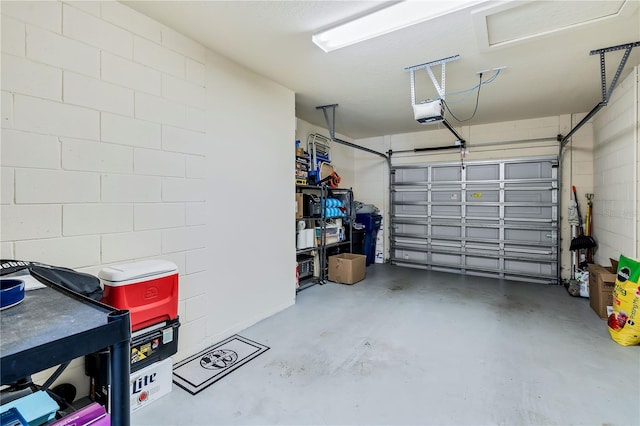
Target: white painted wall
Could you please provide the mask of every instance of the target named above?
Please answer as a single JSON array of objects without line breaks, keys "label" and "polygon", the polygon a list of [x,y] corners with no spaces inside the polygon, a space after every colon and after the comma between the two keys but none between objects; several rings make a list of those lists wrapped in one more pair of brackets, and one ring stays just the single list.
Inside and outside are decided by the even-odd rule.
[{"label": "white painted wall", "polygon": [[[536,156],[553,156],[558,154],[558,143],[555,139],[558,134],[566,134],[584,115],[570,115],[461,127],[455,129],[467,142],[469,153],[465,156],[465,161]],[[568,278],[570,270],[570,231],[566,219],[566,209],[571,196],[571,185],[576,184],[581,198],[581,205],[586,206],[585,192],[593,192],[593,183],[591,163],[593,139],[591,133],[591,124],[588,123],[572,137],[572,143],[567,147],[563,163],[561,225],[562,223],[562,276]],[[375,204],[386,213],[389,209],[388,184],[389,186],[388,168],[384,159],[360,151],[355,154],[355,188],[362,202]],[[422,132],[392,135],[355,140],[354,143],[382,152],[407,150],[416,148],[453,145],[455,141],[453,135],[444,127],[429,126],[433,128]],[[392,155],[394,165],[414,163],[426,163],[460,161],[460,152],[456,150],[419,153],[397,153]],[[385,258],[389,258],[388,226],[385,230]],[[529,140],[544,139],[536,142],[518,143],[508,142]],[[493,142],[504,143],[496,146],[485,145]]]},{"label": "white painted wall", "polygon": [[294,170],[295,114],[294,93],[239,66],[210,51],[207,57],[207,77],[209,114],[207,155],[209,171],[206,190],[207,200],[209,267],[202,279],[206,293],[206,330],[200,330],[191,343],[195,348],[202,337],[209,344],[246,327],[293,304],[295,300],[295,194]]},{"label": "white painted wall", "polygon": [[596,262],[605,265],[610,265],[610,258],[616,259],[622,254],[629,257],[637,258],[640,251],[638,204],[640,200],[638,189],[638,139],[640,83],[638,66],[615,89],[609,102],[594,118],[595,151],[594,158],[595,191],[594,208],[594,236],[599,244],[595,258]]},{"label": "white painted wall", "polygon": [[[176,361],[295,303],[294,194],[292,148],[295,135],[294,93],[223,58],[182,35],[117,2],[1,2],[2,21],[1,196],[0,257],[47,262],[95,274],[105,265],[158,257],[177,263],[180,275],[179,315],[182,322]],[[76,361],[61,380],[76,384],[80,395],[86,394],[88,384],[80,361]]]}]

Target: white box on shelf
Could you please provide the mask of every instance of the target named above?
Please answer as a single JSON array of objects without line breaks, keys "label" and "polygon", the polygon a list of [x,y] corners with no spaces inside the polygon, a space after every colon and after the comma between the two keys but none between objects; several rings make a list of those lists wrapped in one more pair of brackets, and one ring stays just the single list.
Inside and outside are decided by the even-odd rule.
[{"label": "white box on shelf", "polygon": [[140,408],[149,404],[172,391],[172,358],[166,358],[166,359],[152,364],[130,375],[130,405],[132,413]]}]

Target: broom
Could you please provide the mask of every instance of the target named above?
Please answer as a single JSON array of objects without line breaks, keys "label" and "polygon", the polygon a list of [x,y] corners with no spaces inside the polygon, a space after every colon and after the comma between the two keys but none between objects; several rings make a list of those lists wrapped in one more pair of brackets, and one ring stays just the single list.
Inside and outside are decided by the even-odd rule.
[{"label": "broom", "polygon": [[[593,207],[593,199],[594,193],[588,193],[584,195],[587,199],[587,207],[585,219],[585,234],[589,236],[593,235],[593,213],[592,215]],[[588,263],[593,263],[593,248],[587,249],[586,259]]]},{"label": "broom", "polygon": [[584,234],[584,231],[579,206],[578,199],[575,185],[572,188],[577,210],[579,225],[578,229],[579,235],[572,239],[570,246],[570,251],[574,251],[584,249],[588,249],[596,247],[597,245],[596,241],[590,236]]}]

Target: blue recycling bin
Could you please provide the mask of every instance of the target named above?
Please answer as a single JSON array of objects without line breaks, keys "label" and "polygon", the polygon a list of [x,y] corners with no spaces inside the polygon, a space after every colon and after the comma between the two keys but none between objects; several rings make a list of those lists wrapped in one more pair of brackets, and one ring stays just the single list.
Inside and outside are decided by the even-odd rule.
[{"label": "blue recycling bin", "polygon": [[379,231],[382,220],[382,216],[380,215],[368,213],[360,213],[356,215],[356,222],[363,224],[365,227],[365,235],[362,254],[366,255],[366,267],[375,262],[375,251],[377,232]]}]

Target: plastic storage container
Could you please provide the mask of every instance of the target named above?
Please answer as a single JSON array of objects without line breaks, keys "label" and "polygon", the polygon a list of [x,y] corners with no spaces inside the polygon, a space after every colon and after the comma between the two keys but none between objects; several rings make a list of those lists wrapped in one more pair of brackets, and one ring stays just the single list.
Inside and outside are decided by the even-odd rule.
[{"label": "plastic storage container", "polygon": [[168,358],[176,353],[178,345],[179,317],[171,321],[159,323],[155,326],[144,329],[132,334],[131,343],[131,372],[134,372],[155,362]]},{"label": "plastic storage container", "polygon": [[375,263],[375,248],[377,233],[380,227],[382,220],[382,216],[368,213],[360,213],[356,215],[356,221],[364,225],[365,227],[365,236],[363,246],[363,252],[366,256],[366,266]]},{"label": "plastic storage container", "polygon": [[178,272],[177,267],[174,263],[163,260],[148,260],[124,264],[114,265],[103,269],[97,274],[104,286],[102,302],[116,308],[130,311],[131,325],[132,332],[164,321],[169,321],[175,319],[178,313]]},{"label": "plastic storage container", "polygon": [[299,279],[303,279],[310,276],[313,276],[314,272],[314,257],[310,255],[299,254],[296,256],[299,278]]}]

